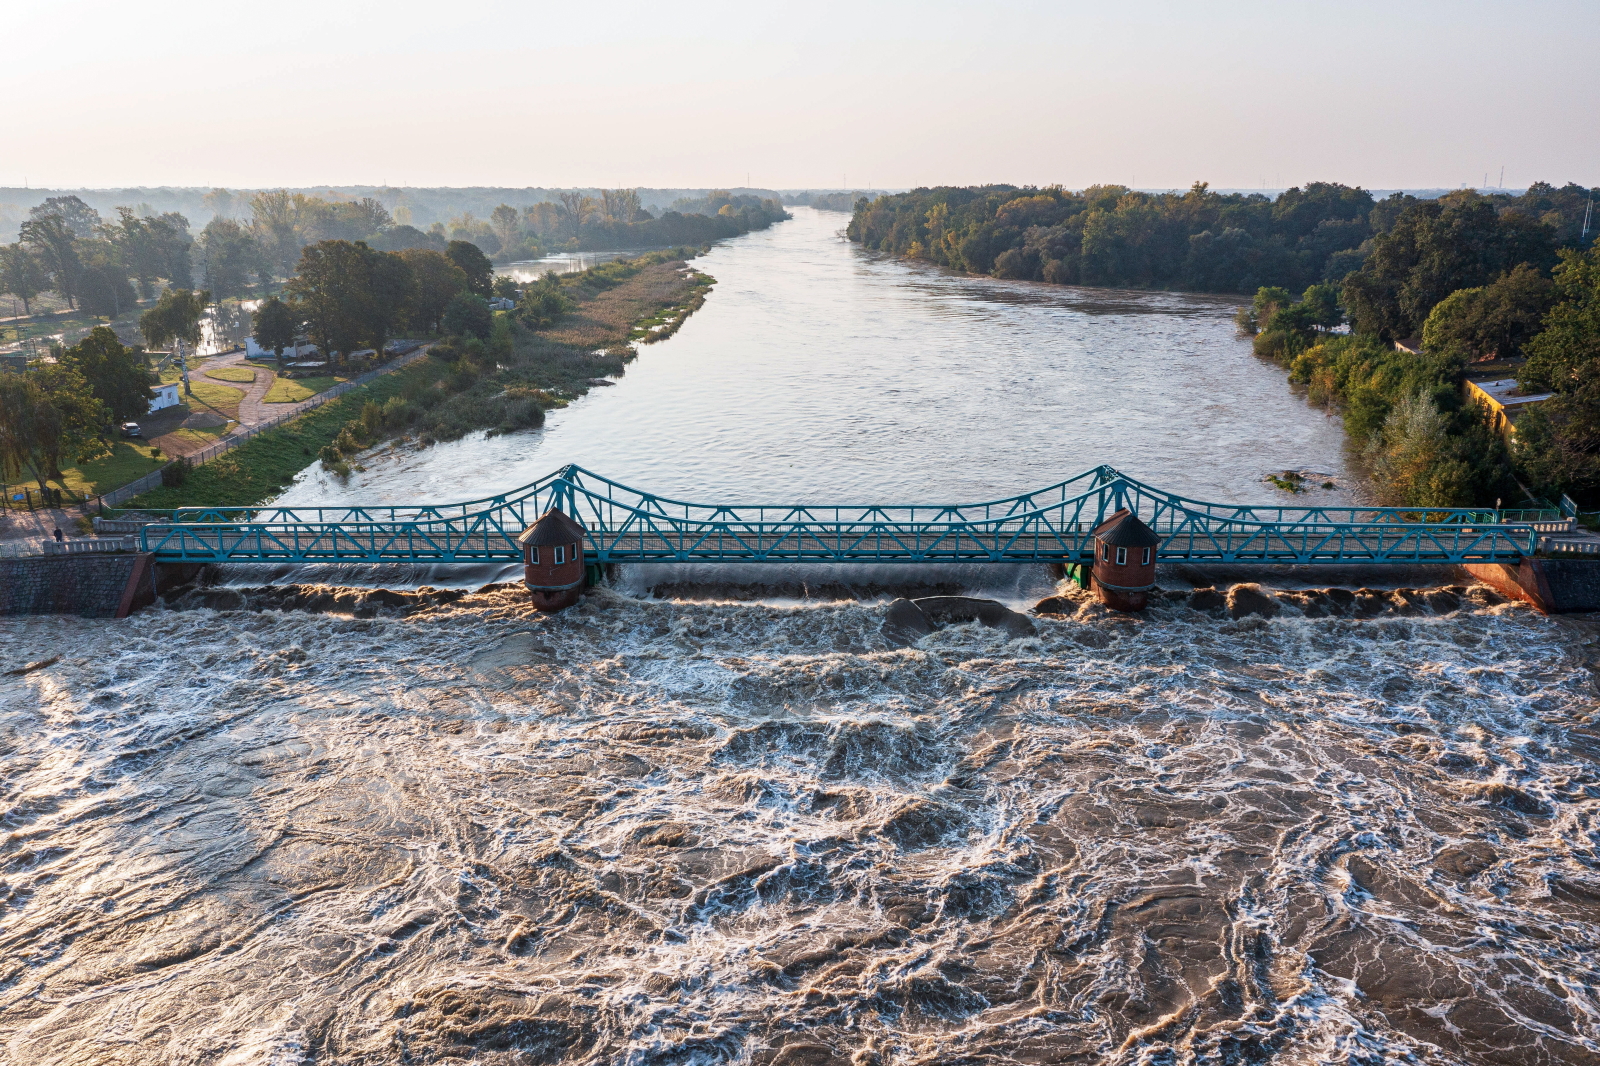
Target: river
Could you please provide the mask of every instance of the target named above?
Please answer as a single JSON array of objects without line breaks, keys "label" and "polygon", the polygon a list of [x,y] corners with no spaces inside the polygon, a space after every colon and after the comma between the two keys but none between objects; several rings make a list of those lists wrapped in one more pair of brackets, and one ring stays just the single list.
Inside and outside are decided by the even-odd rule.
[{"label": "river", "polygon": [[[1479,586],[1329,596],[1236,586],[1226,611],[1177,581],[1140,616],[1117,615],[1068,586],[1063,612],[890,639],[886,603],[846,597],[753,602],[596,588],[568,612],[540,616],[515,583],[459,595],[336,590],[201,588],[125,619],[0,618],[0,1062],[17,1066],[376,1066],[391,1063],[602,1066],[1591,1066],[1600,1061],[1600,624],[1590,617],[1542,617]],[[702,262],[720,281],[714,297],[674,340],[646,348],[622,381],[555,415],[544,432],[444,445],[375,462],[348,486],[307,476],[291,498],[454,499],[513,486],[570,460],[649,487],[698,496],[973,497],[1025,489],[1101,461],[1196,495],[1257,496],[1263,471],[1291,466],[1344,475],[1337,427],[1303,404],[1231,334],[1226,299],[1054,289],[959,277],[858,253],[834,237],[843,217],[798,211],[794,221],[719,247]]]},{"label": "river", "polygon": [[645,347],[614,388],[601,388],[551,416],[542,430],[491,438],[482,434],[425,449],[388,453],[344,482],[313,466],[278,500],[287,504],[460,500],[510,490],[571,462],[633,486],[684,499],[740,502],[971,502],[1043,487],[1104,462],[1155,485],[1203,499],[1249,502],[1285,495],[1262,480],[1269,473],[1295,468],[1320,475],[1302,502],[1348,502],[1352,486],[1339,423],[1289,390],[1282,368],[1255,358],[1232,324],[1239,298],[1073,288],[971,277],[861,251],[840,236],[847,215],[797,206],[793,220],[718,245],[694,264],[718,280],[704,307],[671,338]]}]

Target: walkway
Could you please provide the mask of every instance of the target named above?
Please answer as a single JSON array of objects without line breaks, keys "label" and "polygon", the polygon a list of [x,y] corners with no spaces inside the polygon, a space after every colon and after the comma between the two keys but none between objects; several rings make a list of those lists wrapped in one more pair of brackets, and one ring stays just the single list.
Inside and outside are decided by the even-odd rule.
[{"label": "walkway", "polygon": [[1515,562],[1535,551],[1539,532],[1526,523],[1500,523],[1493,511],[1442,509],[1424,514],[1393,508],[1329,508],[1207,503],[1153,488],[1104,465],[1037,492],[975,504],[702,504],[666,499],[570,466],[538,482],[502,496],[456,504],[317,508],[185,508],[140,532],[144,547],[169,561],[475,562],[521,558],[515,537],[549,508],[558,508],[586,528],[585,556],[588,562],[959,563],[1088,562],[1093,556],[1092,529],[1121,508],[1138,514],[1161,538],[1156,557],[1163,560],[1310,564]]}]

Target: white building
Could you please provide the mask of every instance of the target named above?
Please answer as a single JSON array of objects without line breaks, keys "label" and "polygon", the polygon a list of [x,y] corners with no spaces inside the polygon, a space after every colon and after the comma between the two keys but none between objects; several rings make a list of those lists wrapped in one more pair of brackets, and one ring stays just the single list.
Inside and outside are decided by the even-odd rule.
[{"label": "white building", "polygon": [[150,403],[149,412],[151,413],[181,404],[180,387],[178,383],[152,384],[151,388],[156,397]]},{"label": "white building", "polygon": [[[271,349],[260,347],[256,342],[254,337],[247,337],[245,343],[247,358],[274,358],[274,353]],[[284,349],[284,360],[294,360],[316,353],[317,349],[315,345],[308,343]]]}]

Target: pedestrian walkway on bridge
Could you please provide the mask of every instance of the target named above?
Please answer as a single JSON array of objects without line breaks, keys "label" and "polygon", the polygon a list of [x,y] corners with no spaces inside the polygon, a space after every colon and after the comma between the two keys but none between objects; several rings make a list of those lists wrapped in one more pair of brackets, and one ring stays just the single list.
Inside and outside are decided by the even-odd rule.
[{"label": "pedestrian walkway on bridge", "polygon": [[680,501],[637,490],[571,465],[513,492],[463,503],[368,507],[183,508],[139,530],[140,545],[163,562],[475,562],[521,559],[517,536],[552,507],[576,519],[585,528],[584,560],[598,564],[630,562],[863,563],[1088,562],[1092,556],[1091,530],[1124,507],[1156,532],[1158,560],[1311,564],[1515,562],[1537,551],[1539,532],[1531,523],[1504,523],[1495,511],[1223,504],[1193,500],[1150,486],[1104,465],[1039,491],[973,504],[705,504]]}]

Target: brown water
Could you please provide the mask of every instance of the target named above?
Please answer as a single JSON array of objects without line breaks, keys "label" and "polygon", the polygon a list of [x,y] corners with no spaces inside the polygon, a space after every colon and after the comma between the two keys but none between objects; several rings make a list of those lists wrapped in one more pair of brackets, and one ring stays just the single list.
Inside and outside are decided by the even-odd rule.
[{"label": "brown water", "polygon": [[[1113,615],[1079,597],[1075,615],[1035,618],[1033,636],[958,624],[899,649],[884,638],[882,602],[737,602],[706,573],[676,572],[684,592],[649,598],[635,576],[554,618],[534,615],[519,589],[498,587],[409,615],[366,617],[382,597],[330,590],[212,591],[120,621],[0,619],[0,1062],[39,1066],[441,1063],[810,1066],[1600,1063],[1600,746],[1594,621],[1543,618],[1479,589],[1367,596],[1357,617],[1329,616],[1317,597],[1285,593],[1277,616],[1235,619],[1163,596],[1142,619]],[[513,487],[570,460],[658,490],[708,497],[975,498],[1039,485],[1104,460],[1197,496],[1262,498],[1261,474],[1288,466],[1343,474],[1338,430],[1232,336],[1227,300],[1050,289],[951,276],[855,253],[831,235],[840,218],[799,211],[795,221],[718,248],[704,264],[721,281],[708,307],[610,387],[553,416],[546,431],[381,456],[348,485],[304,476],[291,499],[452,499]],[[1040,567],[953,576],[1014,602],[1051,588]]]},{"label": "brown water", "polygon": [[885,608],[849,603],[796,607],[633,600],[603,590],[563,616],[537,617],[508,589],[401,619],[268,612],[150,611],[118,624],[62,618],[0,621],[1,671],[59,654],[61,662],[0,681],[6,811],[0,905],[0,1060],[15,1064],[558,1063],[610,1064],[1289,1063],[1592,1063],[1600,1060],[1600,885],[1594,625],[1448,593],[1417,609],[1396,598],[1373,618],[1219,618],[1164,599],[1138,620],[1088,604],[1020,639],[972,625],[947,628],[897,651],[878,633]]}]

